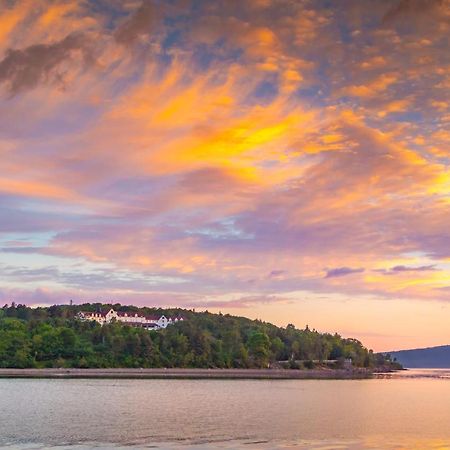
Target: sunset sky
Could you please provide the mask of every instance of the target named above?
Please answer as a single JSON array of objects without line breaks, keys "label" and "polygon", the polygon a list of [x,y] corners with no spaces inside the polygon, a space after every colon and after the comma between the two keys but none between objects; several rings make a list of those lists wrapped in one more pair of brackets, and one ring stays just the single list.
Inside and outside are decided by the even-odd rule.
[{"label": "sunset sky", "polygon": [[0,0],[0,301],[42,305],[67,302],[108,301],[151,306],[177,306],[260,318],[282,326],[291,323],[360,339],[377,351],[450,344],[450,0],[159,0],[72,0]]}]

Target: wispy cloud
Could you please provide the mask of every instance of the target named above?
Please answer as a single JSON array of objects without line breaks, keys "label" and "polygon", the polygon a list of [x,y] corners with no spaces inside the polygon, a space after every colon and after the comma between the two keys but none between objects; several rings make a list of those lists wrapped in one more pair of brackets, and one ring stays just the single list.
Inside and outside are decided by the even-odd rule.
[{"label": "wispy cloud", "polygon": [[400,266],[395,266],[390,269],[390,271],[395,272],[421,272],[432,271],[437,270],[435,266],[435,265],[420,266],[416,267],[407,266],[399,265]]},{"label": "wispy cloud", "polygon": [[136,11],[132,12],[128,18],[115,30],[114,35],[117,42],[124,45],[131,45],[141,36],[149,35],[153,32],[152,25],[157,24],[158,14],[158,9],[161,10],[162,6],[154,4],[154,2],[150,0],[144,0],[141,5]]},{"label": "wispy cloud", "polygon": [[366,269],[362,268],[361,268],[339,267],[339,268],[328,269],[326,272],[325,278],[341,277],[357,273],[362,273]]},{"label": "wispy cloud", "polygon": [[[0,84],[5,84],[8,91],[11,95],[15,95],[26,89],[30,89],[35,87],[42,82],[64,85],[65,74],[68,65],[62,66],[69,61],[75,64],[81,64],[87,67],[94,63],[94,57],[87,38],[81,34],[70,34],[63,39],[57,42],[50,44],[35,44],[23,49],[9,49],[4,57],[0,62]],[[81,58],[76,54],[80,54]]]},{"label": "wispy cloud", "polygon": [[[450,186],[448,45],[448,1],[401,1],[390,4],[367,0],[350,2],[346,11],[336,5],[285,0],[257,2],[112,2],[38,1],[0,2],[0,99],[0,262],[10,267],[8,286],[29,278],[29,289],[43,289],[97,294],[108,286],[120,297],[158,293],[169,298],[172,293],[191,302],[222,301],[222,296],[238,291],[243,293],[229,305],[256,307],[267,299],[284,298],[285,292],[302,290],[361,296],[447,300],[450,248],[449,216]],[[96,266],[99,270],[47,270],[50,258]],[[46,241],[34,241],[33,233],[47,233]],[[28,243],[16,247],[17,234]],[[26,272],[25,257],[34,262]]]}]

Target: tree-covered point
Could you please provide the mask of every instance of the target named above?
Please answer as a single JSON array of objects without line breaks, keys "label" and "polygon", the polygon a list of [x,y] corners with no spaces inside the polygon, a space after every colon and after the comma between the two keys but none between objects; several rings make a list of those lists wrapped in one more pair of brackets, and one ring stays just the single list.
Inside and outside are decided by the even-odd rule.
[{"label": "tree-covered point", "polygon": [[[30,308],[24,305],[6,305],[0,309],[0,367],[29,368],[68,367],[93,368],[125,367],[236,368],[255,368],[283,366],[294,368],[309,368],[324,360],[337,360],[337,365],[342,364],[345,359],[351,359],[355,367],[372,367],[389,364],[382,355],[375,355],[356,339],[345,339],[336,334],[321,333],[307,328],[300,330],[291,325],[283,328],[257,320],[240,317],[179,309],[163,309],[94,303],[79,305],[57,305],[49,307]],[[81,321],[76,318],[77,312],[105,310],[112,307],[117,311],[139,313],[144,315],[163,314],[168,317],[181,316],[186,320],[158,331],[150,331],[125,325],[121,323],[111,323],[102,326],[94,322]]]}]

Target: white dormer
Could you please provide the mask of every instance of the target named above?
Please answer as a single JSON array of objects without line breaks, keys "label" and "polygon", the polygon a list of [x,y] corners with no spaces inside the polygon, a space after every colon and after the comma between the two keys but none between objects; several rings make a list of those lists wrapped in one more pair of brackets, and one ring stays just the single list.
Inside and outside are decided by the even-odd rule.
[{"label": "white dormer", "polygon": [[157,321],[159,327],[162,328],[166,328],[168,324],[169,323],[167,318],[163,315]]},{"label": "white dormer", "polygon": [[105,321],[108,323],[115,319],[117,320],[118,316],[115,310],[111,308],[105,316]]}]

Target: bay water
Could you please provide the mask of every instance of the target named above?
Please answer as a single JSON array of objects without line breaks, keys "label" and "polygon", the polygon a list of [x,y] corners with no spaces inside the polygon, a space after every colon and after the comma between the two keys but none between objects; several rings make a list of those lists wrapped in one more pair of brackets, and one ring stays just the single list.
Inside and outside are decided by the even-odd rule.
[{"label": "bay water", "polygon": [[80,379],[0,379],[0,447],[19,449],[69,448],[74,450],[90,448],[129,448],[198,449],[214,448],[257,449],[293,448],[322,450],[341,449],[450,449],[450,370],[417,370],[384,375],[368,380],[142,380]]}]

